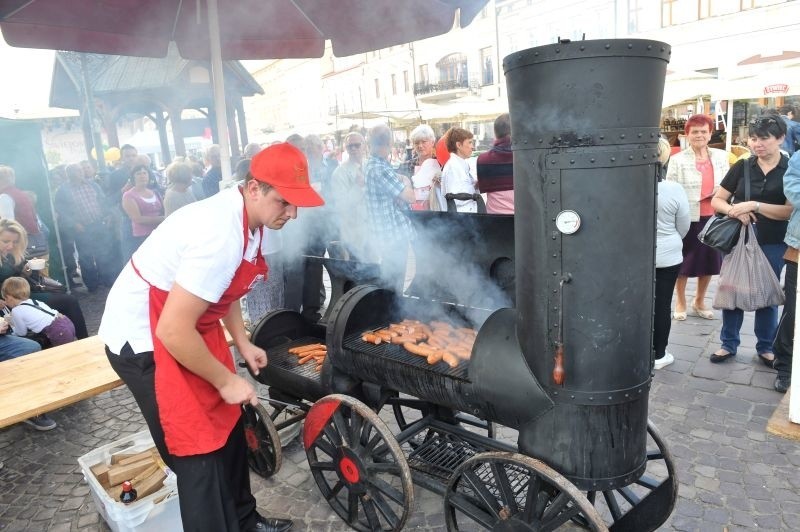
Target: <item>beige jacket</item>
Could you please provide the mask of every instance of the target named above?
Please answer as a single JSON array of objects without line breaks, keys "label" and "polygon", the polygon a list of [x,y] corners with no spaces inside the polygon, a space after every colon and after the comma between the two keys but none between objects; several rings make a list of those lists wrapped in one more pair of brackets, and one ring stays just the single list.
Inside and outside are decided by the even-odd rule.
[{"label": "beige jacket", "polygon": [[[681,184],[685,191],[689,202],[690,212],[690,218],[693,223],[700,219],[700,198],[702,182],[702,175],[696,168],[696,159],[693,149],[690,147],[670,157],[666,179]],[[708,147],[708,150],[714,173],[714,192],[729,170],[728,154],[723,150]]]}]

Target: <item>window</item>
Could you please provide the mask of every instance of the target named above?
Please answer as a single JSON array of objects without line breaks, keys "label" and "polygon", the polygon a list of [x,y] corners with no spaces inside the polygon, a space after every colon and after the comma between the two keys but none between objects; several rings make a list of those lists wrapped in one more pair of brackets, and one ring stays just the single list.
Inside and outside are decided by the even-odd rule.
[{"label": "window", "polygon": [[397,95],[397,89],[396,76],[395,74],[391,74],[391,81],[392,95]]},{"label": "window", "polygon": [[737,12],[740,10],[740,5],[743,0],[698,0],[698,18],[703,19],[711,17],[724,15]]},{"label": "window", "polygon": [[380,98],[380,83],[378,78],[376,78],[374,79],[375,89],[375,96],[376,98]]},{"label": "window", "polygon": [[419,66],[419,82],[425,84],[427,84],[429,79],[428,69],[428,65],[424,64]]},{"label": "window", "polygon": [[662,0],[662,27],[668,27],[674,25],[695,21],[698,19],[698,0]]},{"label": "window", "polygon": [[494,73],[493,56],[493,47],[488,47],[480,50],[481,78],[481,85],[490,85],[494,83],[493,77]]},{"label": "window", "polygon": [[406,69],[403,73],[404,83],[404,92],[408,93],[409,91],[409,77],[408,72]]},{"label": "window", "polygon": [[468,81],[467,60],[465,55],[460,53],[454,53],[446,56],[439,60],[436,65],[439,72],[439,84],[445,83],[451,85],[454,85],[449,88],[462,87],[468,87]]}]

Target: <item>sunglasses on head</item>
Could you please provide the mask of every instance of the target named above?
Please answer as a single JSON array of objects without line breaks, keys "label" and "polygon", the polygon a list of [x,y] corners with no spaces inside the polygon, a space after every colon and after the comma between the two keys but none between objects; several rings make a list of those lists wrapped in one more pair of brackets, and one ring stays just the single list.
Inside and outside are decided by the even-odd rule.
[{"label": "sunglasses on head", "polygon": [[763,118],[757,118],[750,122],[750,127],[765,127],[771,124],[777,124],[777,119],[770,117],[765,117]]}]

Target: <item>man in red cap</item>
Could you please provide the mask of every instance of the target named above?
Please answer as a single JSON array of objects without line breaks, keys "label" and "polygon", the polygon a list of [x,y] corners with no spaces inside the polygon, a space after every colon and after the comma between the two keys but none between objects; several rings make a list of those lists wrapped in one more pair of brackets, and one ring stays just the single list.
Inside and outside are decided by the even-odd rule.
[{"label": "man in red cap", "polygon": [[238,351],[255,374],[267,364],[267,353],[249,341],[243,322],[239,302],[255,281],[266,276],[264,227],[279,229],[296,216],[298,207],[322,206],[324,200],[310,187],[307,160],[300,150],[284,142],[265,149],[253,158],[250,171],[241,187],[226,189],[211,197],[179,209],[158,226],[134,254],[110,290],[99,332],[111,365],[129,387],[140,408],[159,451],[169,467],[177,474],[183,530],[280,532],[291,528],[292,521],[259,516],[251,491],[240,405],[257,403],[255,390],[248,381],[238,376],[219,320],[225,324]]}]

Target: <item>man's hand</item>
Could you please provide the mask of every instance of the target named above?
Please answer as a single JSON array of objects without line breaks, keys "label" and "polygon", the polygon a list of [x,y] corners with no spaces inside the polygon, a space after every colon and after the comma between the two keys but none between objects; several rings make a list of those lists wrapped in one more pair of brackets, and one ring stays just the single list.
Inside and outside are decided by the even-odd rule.
[{"label": "man's hand", "polygon": [[265,350],[255,345],[248,341],[241,346],[237,346],[240,353],[245,360],[248,366],[254,375],[258,375],[260,372],[260,368],[267,366],[268,358]]},{"label": "man's hand", "polygon": [[0,334],[5,334],[8,332],[9,326],[7,322],[3,319],[1,320],[0,321]]},{"label": "man's hand", "polygon": [[226,382],[219,390],[220,395],[227,404],[246,404],[257,405],[258,401],[254,387],[246,379],[234,374],[230,374],[230,378]]}]

